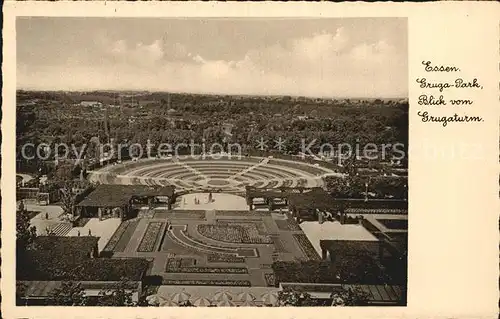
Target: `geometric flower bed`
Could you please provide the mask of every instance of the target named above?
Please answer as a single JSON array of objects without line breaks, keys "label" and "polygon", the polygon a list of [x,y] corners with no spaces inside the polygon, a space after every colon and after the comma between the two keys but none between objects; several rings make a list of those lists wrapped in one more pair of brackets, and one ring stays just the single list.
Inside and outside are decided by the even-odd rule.
[{"label": "geometric flower bed", "polygon": [[162,282],[162,285],[185,285],[208,286],[240,286],[249,287],[251,286],[251,282],[247,280],[168,280],[164,279]]},{"label": "geometric flower bed", "polygon": [[196,264],[196,259],[192,258],[169,258],[167,261],[166,267],[167,271],[169,269],[173,269],[190,267],[194,267]]},{"label": "geometric flower bed", "polygon": [[139,252],[153,252],[156,244],[158,236],[165,223],[163,222],[150,222],[147,227],[143,237],[141,241],[137,250]]},{"label": "geometric flower bed", "polygon": [[275,252],[278,253],[286,253],[288,252],[285,247],[283,241],[278,238],[280,237],[272,237],[273,243],[275,248]]},{"label": "geometric flower bed", "polygon": [[223,254],[211,254],[207,256],[207,262],[212,263],[244,263],[245,259],[241,257],[237,257],[233,255]]},{"label": "geometric flower bed", "polygon": [[321,259],[316,251],[310,242],[305,234],[293,234],[293,236],[302,251],[306,257],[310,260],[321,260]]},{"label": "geometric flower bed", "polygon": [[243,223],[245,222],[238,223],[218,222],[217,224],[213,225],[202,224],[197,226],[198,232],[205,237],[224,242],[237,243],[262,244],[269,244],[273,241],[267,236],[259,234],[259,229],[255,223]]},{"label": "geometric flower bed", "polygon": [[122,222],[116,230],[115,232],[109,240],[103,251],[109,252],[113,251],[118,242],[128,225],[128,224],[127,220],[126,222]]},{"label": "geometric flower bed", "polygon": [[264,275],[267,287],[274,287],[275,285],[275,277],[274,273],[265,273]]},{"label": "geometric flower bed", "polygon": [[217,241],[227,242],[234,243],[242,243],[243,241],[241,232],[241,228],[230,226],[224,225],[212,225],[202,224],[197,226],[198,232],[205,237],[213,239]]},{"label": "geometric flower bed", "polygon": [[227,267],[229,268],[206,267],[168,267],[168,264],[166,268],[166,273],[195,273],[218,274],[247,274],[248,272],[247,268]]}]

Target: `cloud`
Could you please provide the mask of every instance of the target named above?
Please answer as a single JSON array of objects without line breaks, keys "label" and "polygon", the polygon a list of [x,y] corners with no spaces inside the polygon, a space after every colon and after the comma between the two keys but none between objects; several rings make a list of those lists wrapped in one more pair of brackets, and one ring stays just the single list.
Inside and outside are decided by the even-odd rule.
[{"label": "cloud", "polygon": [[[388,39],[381,38],[368,42],[357,43],[352,39],[344,28],[338,28],[335,33],[322,32],[269,46],[249,49],[245,55],[232,61],[208,59],[192,48],[187,48],[181,43],[170,44],[162,38],[150,43],[127,43],[124,39],[105,44],[102,40],[104,59],[109,62],[96,65],[70,67],[66,66],[42,67],[29,71],[25,68],[18,68],[18,83],[27,87],[39,86],[48,83],[58,89],[136,89],[167,90],[198,93],[207,92],[230,94],[281,94],[285,95],[382,97],[407,96],[407,63],[406,50],[395,47]],[[38,82],[42,78],[50,80]]]},{"label": "cloud", "polygon": [[343,27],[337,29],[335,34],[324,32],[317,34],[309,38],[303,38],[293,41],[293,50],[298,56],[302,56],[306,59],[313,60],[324,58],[328,58],[329,56],[336,55],[341,52],[349,44],[349,39]]}]

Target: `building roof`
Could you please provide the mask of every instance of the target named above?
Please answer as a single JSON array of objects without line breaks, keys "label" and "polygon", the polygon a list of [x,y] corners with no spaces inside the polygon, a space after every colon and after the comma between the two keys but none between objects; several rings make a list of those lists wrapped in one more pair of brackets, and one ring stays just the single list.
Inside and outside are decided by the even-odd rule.
[{"label": "building roof", "polygon": [[77,205],[81,207],[119,207],[127,205],[133,197],[162,196],[172,197],[174,193],[175,187],[171,186],[156,186],[158,187],[142,185],[125,185],[103,184],[99,186]]}]

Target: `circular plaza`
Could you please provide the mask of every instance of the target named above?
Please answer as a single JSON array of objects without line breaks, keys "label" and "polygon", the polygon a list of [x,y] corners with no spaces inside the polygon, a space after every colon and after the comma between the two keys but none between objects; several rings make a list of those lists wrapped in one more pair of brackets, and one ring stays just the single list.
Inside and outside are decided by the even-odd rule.
[{"label": "circular plaza", "polygon": [[175,186],[176,190],[195,191],[201,191],[212,190],[220,192],[241,192],[248,186],[259,188],[301,187],[308,188],[324,186],[322,177],[329,175],[334,175],[338,174],[331,169],[297,160],[298,161],[271,158],[255,157],[215,157],[206,156],[198,158],[187,157],[144,159],[113,164],[90,172],[89,180],[105,184],[142,185],[155,186]]}]

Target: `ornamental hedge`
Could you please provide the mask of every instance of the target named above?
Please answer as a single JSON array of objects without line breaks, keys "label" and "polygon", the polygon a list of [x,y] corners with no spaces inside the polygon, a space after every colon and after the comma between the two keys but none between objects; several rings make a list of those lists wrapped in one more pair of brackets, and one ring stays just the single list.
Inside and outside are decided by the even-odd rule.
[{"label": "ornamental hedge", "polygon": [[56,256],[38,251],[29,251],[20,263],[21,267],[17,267],[18,280],[57,281],[55,280],[70,281],[119,281],[124,278],[135,281],[141,280],[148,269],[150,264],[148,260],[139,258],[123,259],[101,258],[90,258],[83,260],[76,260],[70,256],[64,255]]},{"label": "ornamental hedge", "polygon": [[240,286],[249,287],[251,286],[251,282],[247,280],[166,280],[164,279],[162,283],[164,285],[184,285],[207,286]]},{"label": "ornamental hedge", "polygon": [[123,277],[134,281],[141,280],[151,264],[148,260],[139,258],[121,259],[99,258],[90,258],[89,249],[97,243],[97,237],[88,236],[76,237],[46,236],[37,237],[34,247],[24,253],[17,256],[18,267],[16,267],[17,275],[17,280],[33,280],[42,281],[59,280],[66,281],[120,281]]}]

